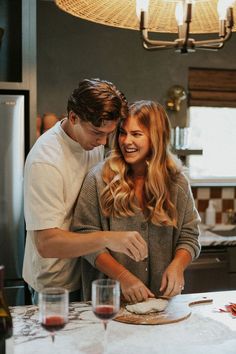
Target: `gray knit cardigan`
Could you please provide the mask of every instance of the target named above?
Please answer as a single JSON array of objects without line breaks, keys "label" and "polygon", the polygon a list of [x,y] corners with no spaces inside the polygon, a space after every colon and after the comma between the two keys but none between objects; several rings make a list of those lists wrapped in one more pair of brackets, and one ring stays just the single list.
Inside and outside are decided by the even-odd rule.
[{"label": "gray knit cardigan", "polygon": [[[157,226],[150,222],[145,221],[144,215],[141,211],[133,216],[119,218],[115,217],[104,217],[101,211],[99,200],[100,200],[100,194],[104,187],[104,183],[100,175],[104,163],[100,163],[89,172],[85,179],[80,193],[78,199],[74,214],[73,231],[84,233],[101,230],[128,231],[138,231],[142,236],[148,245],[148,258],[140,262],[135,262],[126,255],[119,253],[110,251],[111,255],[137,277],[158,296],[163,272],[170,263],[178,249],[184,249],[190,252],[192,259],[198,258],[200,251],[200,245],[198,239],[200,218],[195,206],[190,186],[185,176],[181,173],[176,181],[171,188],[171,199],[176,205],[178,216],[177,228],[166,226]],[[83,295],[85,300],[91,299],[91,284],[92,280],[104,276],[93,267],[96,258],[101,251],[82,258],[81,263]],[[103,251],[108,252],[108,250]]]}]

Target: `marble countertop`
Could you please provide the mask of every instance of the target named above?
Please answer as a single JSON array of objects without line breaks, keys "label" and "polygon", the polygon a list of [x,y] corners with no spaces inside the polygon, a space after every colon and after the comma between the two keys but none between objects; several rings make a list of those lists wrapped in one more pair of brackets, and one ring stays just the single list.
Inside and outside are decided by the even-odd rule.
[{"label": "marble countertop", "polygon": [[[191,315],[186,319],[176,323],[161,325],[140,325],[126,324],[114,321],[110,321],[108,325],[108,345],[107,354],[201,354],[235,354],[236,342],[236,319],[228,313],[218,311],[230,302],[236,302],[236,291],[180,295],[170,301],[187,304],[205,297],[213,299],[213,303],[199,305],[191,307]],[[21,306],[11,308],[14,326],[14,354],[47,354],[51,353],[64,354],[102,354],[104,331],[102,323],[94,316],[89,303],[70,303],[70,311],[69,322],[64,329],[58,332],[54,343],[52,343],[50,336],[40,325],[38,321],[38,308],[34,306]]]}]

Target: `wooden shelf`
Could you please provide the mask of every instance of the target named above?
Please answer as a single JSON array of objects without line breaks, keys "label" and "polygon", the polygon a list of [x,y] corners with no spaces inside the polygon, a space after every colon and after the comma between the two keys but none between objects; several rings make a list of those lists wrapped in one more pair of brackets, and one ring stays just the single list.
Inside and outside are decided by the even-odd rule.
[{"label": "wooden shelf", "polygon": [[201,155],[203,154],[203,150],[201,149],[177,149],[173,148],[172,151],[175,154],[179,156],[197,155]]}]

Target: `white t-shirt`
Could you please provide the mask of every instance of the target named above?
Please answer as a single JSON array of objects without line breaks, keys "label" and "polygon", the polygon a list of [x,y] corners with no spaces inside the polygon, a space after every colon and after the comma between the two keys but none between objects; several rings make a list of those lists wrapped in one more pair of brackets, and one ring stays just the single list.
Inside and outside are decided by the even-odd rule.
[{"label": "white t-shirt", "polygon": [[55,126],[41,136],[32,148],[26,160],[24,179],[24,209],[27,233],[25,251],[23,270],[23,278],[31,287],[37,291],[41,291],[44,287],[51,286],[59,286],[64,287],[71,291],[79,289],[80,285],[80,262],[78,258],[65,259],[49,258],[42,258],[38,252],[35,243],[35,231],[51,228],[59,228],[65,230],[69,230],[71,225],[74,207],[84,178],[89,169],[94,165],[103,159],[104,148],[101,146],[90,151],[86,151],[76,142],[71,139],[64,131],[61,127],[61,122],[58,122]]}]

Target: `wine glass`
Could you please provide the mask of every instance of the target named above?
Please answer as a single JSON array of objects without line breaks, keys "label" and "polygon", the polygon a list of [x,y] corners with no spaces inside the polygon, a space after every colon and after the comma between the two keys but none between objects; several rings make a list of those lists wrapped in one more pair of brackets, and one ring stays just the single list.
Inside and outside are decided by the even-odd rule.
[{"label": "wine glass", "polygon": [[107,327],[108,321],[115,317],[118,312],[120,308],[120,285],[118,281],[110,279],[100,279],[92,282],[92,306],[95,316],[102,320],[104,327],[105,331],[104,336],[104,353],[106,352],[107,342]]},{"label": "wine glass", "polygon": [[68,321],[69,303],[69,298],[67,290],[59,287],[51,288],[46,288],[41,292],[39,294],[39,320],[42,327],[51,333],[52,343],[55,339],[55,332],[63,328]]}]

